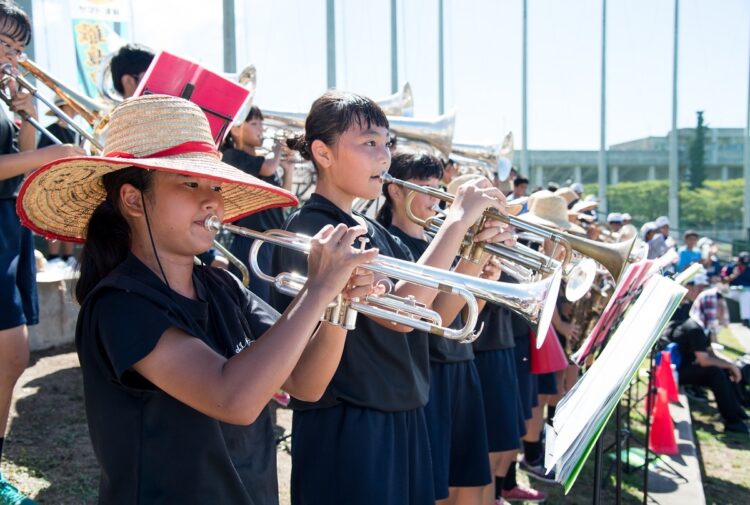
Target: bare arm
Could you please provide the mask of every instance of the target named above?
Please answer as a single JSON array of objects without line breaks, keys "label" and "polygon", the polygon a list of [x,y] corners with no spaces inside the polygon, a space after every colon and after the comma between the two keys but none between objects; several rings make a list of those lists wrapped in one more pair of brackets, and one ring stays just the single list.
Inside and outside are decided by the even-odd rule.
[{"label": "bare arm", "polygon": [[[335,228],[327,226],[313,239],[313,252],[309,257],[309,274],[307,283],[274,325],[260,338],[242,352],[228,359],[216,353],[201,341],[175,328],[165,331],[153,351],[133,366],[134,370],[171,396],[208,416],[233,424],[248,424],[254,421],[270,398],[290,377],[318,324],[319,317],[331,299],[343,288],[355,266],[374,257],[378,250],[358,251],[349,246],[355,236],[362,234],[364,230],[357,227],[348,229],[342,224]],[[343,335],[325,335],[321,342],[326,343],[336,340],[343,346]],[[310,357],[308,364],[316,361]]]},{"label": "bare arm", "polygon": [[273,176],[277,171],[279,166],[280,160],[281,145],[278,141],[274,145],[272,152],[273,156],[265,159],[261,167],[259,174],[264,177]]},{"label": "bare arm", "polygon": [[696,362],[702,367],[710,367],[712,366],[724,369],[729,371],[732,382],[739,382],[741,379],[741,373],[738,367],[731,362],[720,357],[714,355],[706,351],[695,351]]}]

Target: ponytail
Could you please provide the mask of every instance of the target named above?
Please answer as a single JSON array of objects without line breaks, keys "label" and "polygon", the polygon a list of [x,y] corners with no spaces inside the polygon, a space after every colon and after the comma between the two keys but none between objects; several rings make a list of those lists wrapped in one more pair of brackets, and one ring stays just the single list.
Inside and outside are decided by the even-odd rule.
[{"label": "ponytail", "polygon": [[387,188],[388,184],[384,184],[383,190],[383,194],[385,198],[385,201],[379,210],[376,216],[376,220],[384,227],[387,229],[391,226],[393,219],[393,205],[392,200]]},{"label": "ponytail", "polygon": [[102,179],[107,195],[106,199],[96,207],[87,224],[86,237],[80,260],[80,276],[75,288],[75,295],[78,302],[82,304],[88,294],[94,289],[97,284],[127,258],[130,248],[130,228],[119,209],[119,190],[123,184],[130,184],[142,191],[148,191],[151,185],[151,172],[141,168],[129,167],[104,175]]}]

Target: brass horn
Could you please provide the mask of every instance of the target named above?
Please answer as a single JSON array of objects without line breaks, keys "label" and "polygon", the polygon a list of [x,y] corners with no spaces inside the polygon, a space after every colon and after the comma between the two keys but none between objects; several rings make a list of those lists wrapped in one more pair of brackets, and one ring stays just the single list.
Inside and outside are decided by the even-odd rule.
[{"label": "brass horn", "polygon": [[407,81],[399,91],[387,97],[377,100],[376,100],[387,116],[398,116],[413,117],[414,111],[412,90],[410,85]]},{"label": "brass horn", "polygon": [[494,177],[503,182],[508,179],[512,167],[513,149],[513,136],[512,132],[508,132],[501,144],[487,145],[454,143],[452,147],[452,152],[451,157],[457,161],[460,165],[479,166],[483,176],[490,175],[490,181]]},{"label": "brass horn", "polygon": [[452,110],[446,114],[432,118],[427,119],[404,117],[388,117],[390,130],[399,137],[412,142],[429,145],[441,154],[444,159],[449,159],[452,149],[453,135],[455,124],[455,111]]},{"label": "brass horn", "polygon": [[[23,76],[18,73],[10,64],[5,64],[0,67],[0,86],[4,91],[11,80],[15,81],[19,89],[25,89],[36,98],[42,102],[54,112],[56,116],[64,121],[101,152],[102,144],[88,132],[82,128],[69,116],[52,102],[40,94],[35,86]],[[91,119],[93,125],[98,119],[98,106],[87,98],[86,101],[92,110],[88,110],[80,101],[82,97],[60,83],[44,72],[29,59],[18,63],[38,79],[43,82],[54,91],[67,103],[79,112],[87,121]],[[56,143],[62,143],[35,119],[24,115],[25,119],[39,131]],[[10,106],[12,100],[8,92],[1,91],[0,98]],[[77,95],[74,99],[73,95]]]},{"label": "brass horn", "polygon": [[[506,216],[501,214],[494,209],[489,209],[485,211],[483,219],[487,218],[497,220],[511,225],[518,229],[527,231],[560,245],[565,249],[565,257],[562,263],[564,267],[570,263],[573,250],[577,251],[597,261],[608,270],[617,282],[629,260],[636,237],[624,242],[609,245],[576,236],[540,225],[527,222],[514,216]],[[382,183],[392,183],[411,190],[432,196],[448,203],[452,203],[454,196],[441,190],[397,179],[384,172],[381,176]]]}]

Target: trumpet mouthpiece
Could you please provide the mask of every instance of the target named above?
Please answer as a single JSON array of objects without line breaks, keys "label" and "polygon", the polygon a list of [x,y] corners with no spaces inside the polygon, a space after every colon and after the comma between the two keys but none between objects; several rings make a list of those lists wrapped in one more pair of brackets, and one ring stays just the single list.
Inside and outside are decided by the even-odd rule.
[{"label": "trumpet mouthpiece", "polygon": [[214,231],[218,231],[222,228],[222,224],[217,215],[212,215],[207,217],[204,221],[204,226],[207,230]]},{"label": "trumpet mouthpiece", "polygon": [[382,172],[384,173],[381,173],[380,178],[382,183],[389,183],[393,182],[394,178],[386,172]]}]

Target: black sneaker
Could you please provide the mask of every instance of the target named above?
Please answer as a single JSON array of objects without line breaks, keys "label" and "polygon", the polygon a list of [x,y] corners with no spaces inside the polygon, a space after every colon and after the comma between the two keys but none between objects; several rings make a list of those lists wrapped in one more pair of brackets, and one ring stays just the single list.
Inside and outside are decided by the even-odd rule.
[{"label": "black sneaker", "polygon": [[704,389],[699,387],[691,386],[685,386],[685,393],[688,398],[693,401],[701,403],[708,403],[708,397]]},{"label": "black sneaker", "polygon": [[546,474],[541,459],[535,464],[528,463],[525,458],[520,463],[518,468],[526,473],[530,477],[542,482],[555,483],[555,471],[553,470]]},{"label": "black sneaker", "polygon": [[747,425],[743,422],[740,421],[732,423],[725,423],[725,432],[738,433],[747,435],[749,432]]}]

